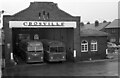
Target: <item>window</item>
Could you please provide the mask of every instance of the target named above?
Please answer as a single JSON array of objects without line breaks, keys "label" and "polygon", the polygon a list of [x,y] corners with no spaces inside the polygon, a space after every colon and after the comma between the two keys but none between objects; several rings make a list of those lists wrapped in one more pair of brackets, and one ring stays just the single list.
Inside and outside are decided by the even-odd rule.
[{"label": "window", "polygon": [[85,40],[84,39],[81,43],[81,52],[87,52],[88,50],[88,42]]},{"label": "window", "polygon": [[114,37],[110,39],[110,42],[115,42],[116,41],[116,37],[115,39]]},{"label": "window", "polygon": [[30,35],[28,34],[18,34],[19,41],[20,40],[30,40]]},{"label": "window", "polygon": [[57,52],[57,47],[51,47],[50,50],[50,52]]},{"label": "window", "polygon": [[112,33],[115,33],[115,29],[112,29]]},{"label": "window", "polygon": [[64,47],[51,47],[50,50],[50,52],[64,52]]},{"label": "window", "polygon": [[97,51],[97,41],[93,40],[91,42],[91,51]]},{"label": "window", "polygon": [[58,47],[58,52],[64,52],[64,47]]}]

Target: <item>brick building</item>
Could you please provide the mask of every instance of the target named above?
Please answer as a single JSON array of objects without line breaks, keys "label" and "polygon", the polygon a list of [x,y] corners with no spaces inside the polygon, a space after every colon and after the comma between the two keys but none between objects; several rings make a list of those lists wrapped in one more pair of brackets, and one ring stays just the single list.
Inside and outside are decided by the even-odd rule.
[{"label": "brick building", "polygon": [[80,32],[80,36],[81,50],[81,56],[80,54],[81,58],[80,60],[89,60],[102,59],[106,58],[106,54],[107,44],[107,39],[108,33],[103,32],[101,31],[90,29],[84,29],[86,30],[81,30]]},{"label": "brick building", "polygon": [[[16,50],[16,44],[18,39],[17,39],[19,34],[28,34],[30,35],[30,39],[33,40],[35,35],[37,34],[39,37],[39,39],[46,39],[62,41],[66,45],[67,57],[67,61],[73,61],[73,60],[79,61],[80,59],[80,30],[80,16],[73,16],[58,8],[57,4],[52,2],[31,2],[30,6],[27,8],[13,15],[4,15],[3,18],[3,28],[5,36],[5,48],[4,46],[5,51],[3,53],[3,59],[7,60],[6,61],[6,66],[10,66],[11,62],[11,53],[15,54]],[[74,59],[74,51],[76,51],[76,58]]]},{"label": "brick building", "polygon": [[104,31],[111,34],[108,38],[110,42],[117,43],[115,44],[120,44],[120,19],[116,19],[114,20],[110,23],[110,24],[105,27],[103,31]]}]

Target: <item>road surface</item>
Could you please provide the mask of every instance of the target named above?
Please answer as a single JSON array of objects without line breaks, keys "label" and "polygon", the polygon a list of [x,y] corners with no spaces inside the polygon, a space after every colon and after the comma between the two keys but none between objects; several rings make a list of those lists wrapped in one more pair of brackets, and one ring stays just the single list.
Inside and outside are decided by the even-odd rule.
[{"label": "road surface", "polygon": [[47,63],[39,64],[29,64],[19,65],[13,68],[14,69],[9,69],[9,72],[11,72],[13,76],[118,76],[118,61],[116,60],[112,61],[106,61],[96,62],[80,63],[71,63],[67,62],[63,63],[55,63],[45,64]]}]

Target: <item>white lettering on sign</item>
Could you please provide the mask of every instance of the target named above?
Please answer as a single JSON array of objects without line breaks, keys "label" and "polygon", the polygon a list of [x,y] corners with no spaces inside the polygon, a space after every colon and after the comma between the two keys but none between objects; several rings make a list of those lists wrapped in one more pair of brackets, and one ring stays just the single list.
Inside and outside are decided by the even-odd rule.
[{"label": "white lettering on sign", "polygon": [[10,21],[9,23],[9,27],[12,28],[60,28],[58,27],[63,28],[76,28],[76,21]]},{"label": "white lettering on sign", "polygon": [[64,26],[64,23],[62,22],[23,22],[23,25],[26,26]]}]

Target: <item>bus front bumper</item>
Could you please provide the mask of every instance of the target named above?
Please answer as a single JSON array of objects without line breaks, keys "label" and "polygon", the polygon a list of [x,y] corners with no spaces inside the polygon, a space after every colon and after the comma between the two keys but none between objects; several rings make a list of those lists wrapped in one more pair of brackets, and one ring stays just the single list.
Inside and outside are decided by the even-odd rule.
[{"label": "bus front bumper", "polygon": [[28,63],[40,62],[44,62],[44,61],[43,57],[28,57],[27,62]]}]

